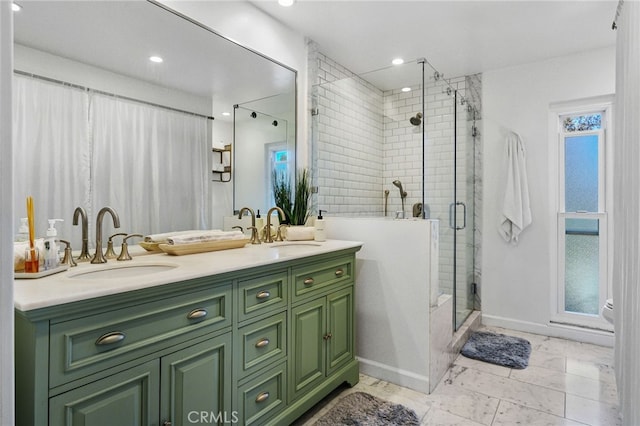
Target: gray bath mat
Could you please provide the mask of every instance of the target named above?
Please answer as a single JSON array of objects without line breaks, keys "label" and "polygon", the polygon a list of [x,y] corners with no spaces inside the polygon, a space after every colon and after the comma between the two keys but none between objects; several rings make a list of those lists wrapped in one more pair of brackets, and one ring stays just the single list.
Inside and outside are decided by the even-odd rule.
[{"label": "gray bath mat", "polygon": [[521,338],[486,332],[474,332],[470,337],[463,347],[461,353],[466,357],[508,367],[518,369],[523,369],[527,367],[531,349],[529,341]]},{"label": "gray bath mat", "polygon": [[343,398],[326,414],[317,421],[313,426],[335,426],[342,425],[365,426],[373,426],[420,425],[419,420],[415,412],[402,405],[394,404],[363,392],[355,392]]}]

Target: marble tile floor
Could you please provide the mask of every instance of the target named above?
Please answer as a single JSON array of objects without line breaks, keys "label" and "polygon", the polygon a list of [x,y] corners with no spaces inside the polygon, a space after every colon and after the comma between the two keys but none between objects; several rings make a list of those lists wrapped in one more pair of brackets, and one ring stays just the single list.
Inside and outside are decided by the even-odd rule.
[{"label": "marble tile floor", "polygon": [[353,388],[343,387],[336,390],[297,421],[295,426],[310,426],[330,409],[341,397],[356,391],[366,392],[395,403],[399,403],[413,409],[421,420],[421,425],[528,425],[578,425],[609,426],[622,425],[617,408],[618,404],[613,365],[613,349],[604,347],[499,328],[481,326],[481,330],[521,337],[531,341],[532,349],[529,365],[525,370],[512,369],[470,359],[459,355],[432,394],[428,395],[361,374],[359,383]]}]

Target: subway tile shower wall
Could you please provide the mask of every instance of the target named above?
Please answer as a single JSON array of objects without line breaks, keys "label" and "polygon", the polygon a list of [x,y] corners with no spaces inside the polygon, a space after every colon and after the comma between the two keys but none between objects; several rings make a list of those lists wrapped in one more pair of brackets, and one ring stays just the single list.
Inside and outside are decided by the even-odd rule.
[{"label": "subway tile shower wall", "polygon": [[[414,86],[410,92],[403,92],[399,88],[387,91],[382,91],[329,58],[318,52],[318,84],[315,88],[319,110],[317,132],[318,184],[318,205],[327,207],[331,214],[373,216],[382,216],[384,212],[384,190],[389,189],[388,216],[401,209],[401,201],[398,190],[390,183],[399,178],[407,192],[406,209],[409,214],[412,204],[420,201],[422,196],[422,127],[410,124],[409,119],[422,110],[422,91],[420,86]],[[434,217],[434,205],[448,204],[453,190],[453,181],[451,177],[453,138],[453,97],[446,93],[446,86],[442,80],[437,82],[432,77],[427,79],[424,125],[426,133],[426,183],[425,190]],[[458,141],[466,132],[467,110],[458,108]],[[465,77],[449,80],[450,84],[462,91],[465,86]]]},{"label": "subway tile shower wall", "polygon": [[[401,87],[383,91],[319,52],[316,52],[317,79],[312,92],[312,104],[320,108],[312,126],[317,164],[318,205],[332,215],[349,216],[384,216],[385,190],[389,190],[387,216],[394,217],[396,212],[402,209],[400,193],[391,183],[397,179],[401,181],[406,192],[405,209],[407,215],[412,215],[412,205],[422,201],[422,126],[425,131],[425,202],[430,210],[430,217],[440,220],[441,243],[440,252],[440,290],[447,293],[452,292],[453,244],[452,231],[449,225],[449,206],[453,199],[454,99],[452,89],[468,98],[479,95],[480,77],[471,79],[463,77],[437,80],[426,70],[425,83],[424,115],[421,125],[415,126],[408,120],[423,110],[422,86],[413,86],[409,92],[402,92]],[[472,193],[474,182],[473,171],[480,172],[474,152],[471,135],[470,114],[465,105],[457,105],[457,169],[458,173],[457,198],[464,201]],[[463,259],[459,254],[456,264],[460,276],[465,276],[474,254],[472,233],[457,234],[458,253],[466,253]],[[468,82],[473,82],[467,95]]]}]

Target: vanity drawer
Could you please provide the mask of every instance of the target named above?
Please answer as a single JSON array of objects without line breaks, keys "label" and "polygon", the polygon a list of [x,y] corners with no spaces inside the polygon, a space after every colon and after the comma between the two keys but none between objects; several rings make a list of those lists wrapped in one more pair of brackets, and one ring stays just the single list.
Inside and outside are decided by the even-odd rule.
[{"label": "vanity drawer", "polygon": [[341,257],[336,259],[331,260],[318,264],[314,264],[303,267],[293,269],[294,289],[295,292],[294,297],[299,298],[321,290],[326,290],[330,287],[334,287],[348,282],[353,281],[354,269],[354,262],[352,257]]},{"label": "vanity drawer", "polygon": [[242,354],[242,362],[240,365],[239,377],[244,377],[260,369],[264,369],[264,366],[283,359],[286,357],[286,312],[278,314],[245,326],[239,329],[240,339],[242,347],[238,355]]},{"label": "vanity drawer", "polygon": [[287,305],[288,283],[288,272],[285,270],[279,272],[246,280],[239,280],[239,292],[238,303],[239,321],[241,322],[247,319],[279,309],[284,309]]},{"label": "vanity drawer", "polygon": [[54,387],[156,351],[177,343],[230,326],[231,322],[231,282],[211,288],[170,298],[157,300],[139,305],[54,324],[50,328],[50,387]]},{"label": "vanity drawer", "polygon": [[280,412],[285,408],[287,379],[286,378],[286,362],[259,376],[238,388],[238,395],[239,411],[244,421],[244,425],[259,424],[265,424],[267,420],[271,418]]}]

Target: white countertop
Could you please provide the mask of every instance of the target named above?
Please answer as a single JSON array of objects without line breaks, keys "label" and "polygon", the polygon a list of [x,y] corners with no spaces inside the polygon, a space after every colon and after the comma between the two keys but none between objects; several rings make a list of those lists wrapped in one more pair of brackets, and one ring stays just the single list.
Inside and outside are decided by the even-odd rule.
[{"label": "white countertop", "polygon": [[[248,244],[242,248],[179,256],[164,254],[149,254],[131,247],[132,261],[118,261],[111,259],[107,264],[93,265],[88,262],[81,263],[77,266],[56,274],[36,279],[14,279],[14,307],[23,312],[73,302],[147,288],[175,282],[241,270],[346,249],[362,247],[362,242],[335,240],[328,240],[324,242],[306,241],[284,242],[255,245]],[[133,267],[143,265],[166,265],[175,267],[164,271],[129,277],[92,278],[88,279],[74,276],[96,270]]]}]

